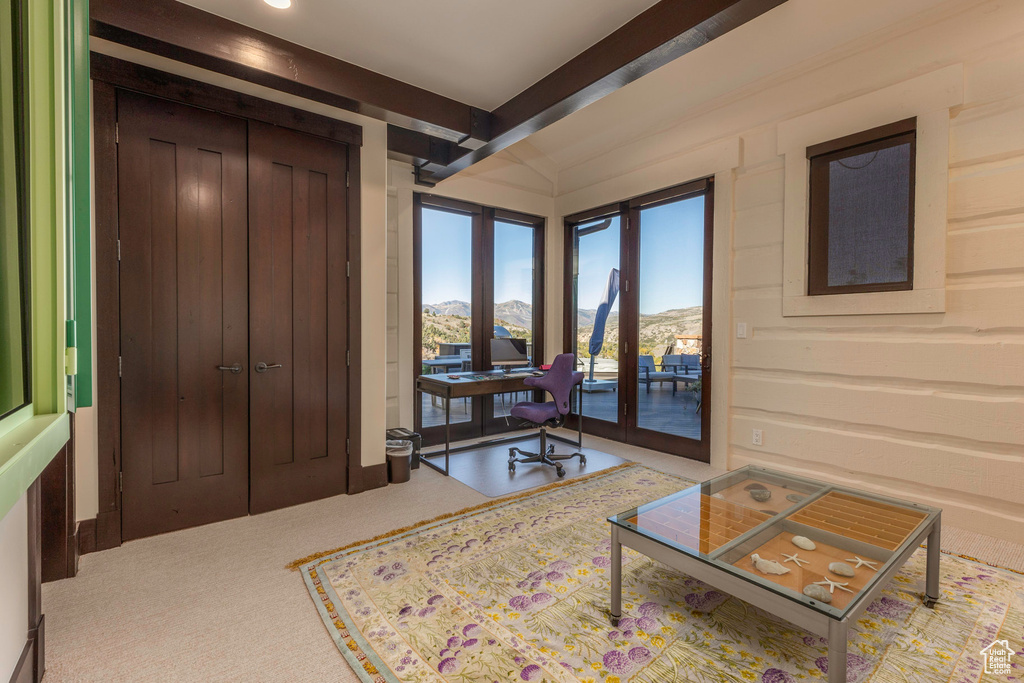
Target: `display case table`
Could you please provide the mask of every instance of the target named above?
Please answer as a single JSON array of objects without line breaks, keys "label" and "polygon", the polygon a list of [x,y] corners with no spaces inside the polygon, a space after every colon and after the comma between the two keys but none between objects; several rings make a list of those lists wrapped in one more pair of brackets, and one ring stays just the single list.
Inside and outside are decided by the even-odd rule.
[{"label": "display case table", "polygon": [[616,627],[621,616],[621,549],[624,545],[812,632],[828,638],[829,683],[846,682],[848,630],[918,547],[927,538],[927,568],[924,603],[931,608],[938,599],[941,510],[750,465],[609,518],[611,525],[611,620]]}]

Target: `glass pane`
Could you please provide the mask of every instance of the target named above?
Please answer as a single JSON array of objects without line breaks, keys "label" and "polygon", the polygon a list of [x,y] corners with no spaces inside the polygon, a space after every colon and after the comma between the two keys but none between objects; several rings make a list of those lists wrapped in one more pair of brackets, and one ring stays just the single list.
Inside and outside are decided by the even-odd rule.
[{"label": "glass pane", "polygon": [[618,404],[619,318],[620,219],[616,216],[606,221],[598,221],[578,226],[578,259],[576,327],[577,331],[576,357],[586,375],[583,386],[582,411],[585,418],[617,422]]},{"label": "glass pane", "polygon": [[[424,207],[422,211],[421,232],[422,254],[421,296],[422,306],[422,374],[457,372],[470,369],[470,358],[472,287],[472,217]],[[421,394],[422,412],[421,428],[443,425],[445,420],[443,399],[426,394]],[[451,424],[467,422],[473,418],[472,399],[456,399],[451,405]]]},{"label": "glass pane", "polygon": [[[751,585],[746,589],[774,592],[817,611],[841,617],[857,604],[858,597],[874,588],[893,564],[902,564],[916,548],[915,536],[934,521],[940,510],[761,468],[745,467],[609,518],[613,524],[644,537],[657,540],[695,563],[704,563],[722,572],[745,578]],[[844,563],[848,566],[833,568],[833,563]],[[814,584],[824,590],[806,589]]]},{"label": "glass pane", "polygon": [[[494,327],[493,334],[495,338],[507,337],[525,339],[527,343],[527,354],[533,359],[534,322],[533,315],[534,257],[534,227],[525,225],[496,221],[494,225]],[[516,394],[494,395],[494,417],[507,418],[512,407],[517,401],[530,400],[527,391]]]},{"label": "glass pane", "polygon": [[905,143],[896,146],[831,161],[829,165],[829,221],[828,286],[836,286],[905,282],[908,278],[908,223],[909,217],[911,144]]},{"label": "glass pane", "polygon": [[704,284],[704,200],[702,196],[642,210],[640,216],[639,319],[639,386],[636,424],[640,428],[697,440],[701,439],[701,381],[700,356],[702,347]]},{"label": "glass pane", "polygon": [[10,48],[13,43],[10,4],[5,2],[0,4],[6,11],[0,13],[0,109],[0,416],[26,404],[27,398],[24,334],[24,303],[22,295],[23,274],[21,264],[20,230],[17,204],[18,194],[18,164],[15,147],[16,123],[15,118],[16,110],[23,98],[14,94],[15,60]]}]

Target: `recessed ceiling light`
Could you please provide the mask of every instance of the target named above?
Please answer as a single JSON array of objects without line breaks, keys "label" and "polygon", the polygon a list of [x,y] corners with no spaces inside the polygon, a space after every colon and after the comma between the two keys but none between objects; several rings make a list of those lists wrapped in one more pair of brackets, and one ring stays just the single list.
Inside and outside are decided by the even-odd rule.
[{"label": "recessed ceiling light", "polygon": [[264,0],[269,6],[279,9],[285,9],[291,7],[291,0]]}]

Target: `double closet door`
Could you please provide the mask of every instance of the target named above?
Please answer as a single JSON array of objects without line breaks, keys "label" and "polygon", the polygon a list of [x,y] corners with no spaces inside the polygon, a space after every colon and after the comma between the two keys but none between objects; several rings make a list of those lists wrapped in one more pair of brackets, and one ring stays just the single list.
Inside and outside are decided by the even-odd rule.
[{"label": "double closet door", "polygon": [[348,412],[347,153],[346,145],[280,128],[118,90],[118,160],[122,495],[122,535],[125,540],[282,507],[346,491]]}]

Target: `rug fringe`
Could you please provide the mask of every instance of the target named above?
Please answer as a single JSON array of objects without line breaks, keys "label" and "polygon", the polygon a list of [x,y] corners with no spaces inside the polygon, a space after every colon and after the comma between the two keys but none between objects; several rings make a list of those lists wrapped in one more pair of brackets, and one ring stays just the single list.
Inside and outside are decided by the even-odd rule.
[{"label": "rug fringe", "polygon": [[979,559],[969,555],[957,553],[940,549],[940,553],[971,561],[990,567],[1014,573],[1020,575],[1024,575],[1024,571],[1002,565],[984,560]]},{"label": "rug fringe", "polygon": [[379,541],[448,519],[500,505],[566,486],[577,484],[595,477],[606,475],[629,467],[642,467],[640,463],[629,461],[616,466],[563,481],[557,482],[523,492],[495,499],[478,505],[465,508],[455,512],[443,514],[428,520],[387,532],[366,540],[357,541],[337,548],[312,554],[287,564],[286,569],[296,571],[303,566],[318,559],[355,547]]}]

